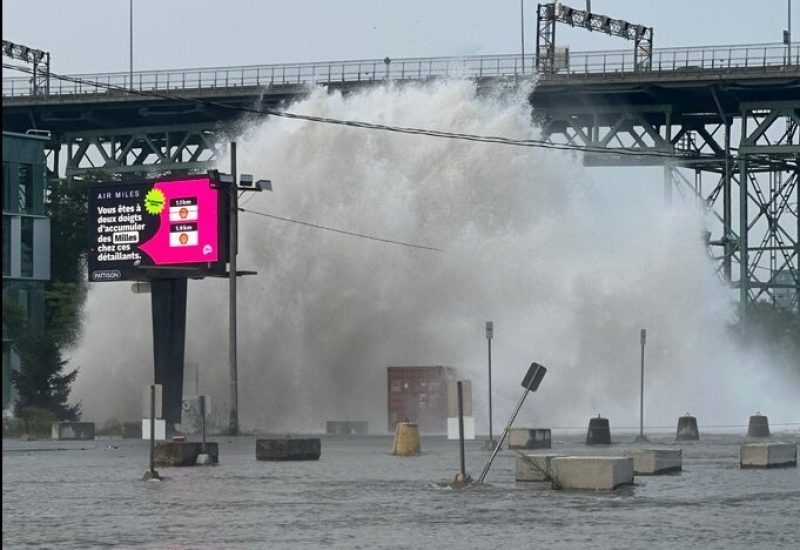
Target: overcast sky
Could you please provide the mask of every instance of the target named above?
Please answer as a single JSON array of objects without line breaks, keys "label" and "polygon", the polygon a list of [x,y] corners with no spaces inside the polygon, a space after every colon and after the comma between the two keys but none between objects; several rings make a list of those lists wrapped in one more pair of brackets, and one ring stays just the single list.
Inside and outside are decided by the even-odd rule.
[{"label": "overcast sky", "polygon": [[[295,0],[291,2],[262,0],[133,0],[134,48],[134,70],[262,64],[289,62],[436,56],[513,53],[520,52],[520,0],[338,0]],[[52,52],[52,71],[70,73],[125,71],[129,70],[129,0],[3,0],[3,38]],[[778,42],[787,22],[787,0],[593,0],[592,11],[654,27],[655,47]],[[556,41],[575,50],[621,49],[631,47],[621,39],[559,26]],[[525,49],[531,53],[535,43],[535,22],[536,0],[525,0]],[[792,17],[795,37],[800,37],[800,5],[795,1]],[[585,0],[573,0],[569,5],[584,8]]]}]

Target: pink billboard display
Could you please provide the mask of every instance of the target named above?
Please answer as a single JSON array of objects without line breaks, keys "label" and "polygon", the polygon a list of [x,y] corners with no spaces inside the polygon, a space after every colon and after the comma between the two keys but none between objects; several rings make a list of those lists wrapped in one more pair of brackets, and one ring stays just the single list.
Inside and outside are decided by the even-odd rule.
[{"label": "pink billboard display", "polygon": [[102,184],[91,187],[89,201],[90,226],[89,281],[144,280],[155,277],[156,268],[174,267],[196,272],[184,274],[188,276],[201,275],[205,272],[224,269],[227,242],[224,230],[225,194],[214,186],[208,177],[192,178],[135,183]]}]

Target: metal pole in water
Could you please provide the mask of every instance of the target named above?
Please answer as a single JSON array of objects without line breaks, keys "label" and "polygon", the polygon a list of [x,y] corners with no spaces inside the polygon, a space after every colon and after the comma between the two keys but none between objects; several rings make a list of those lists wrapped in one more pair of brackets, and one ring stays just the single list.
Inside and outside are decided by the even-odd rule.
[{"label": "metal pole in water", "polygon": [[201,418],[202,447],[202,454],[207,454],[206,447],[206,420],[205,399],[205,395],[199,395],[199,403]]},{"label": "metal pole in water", "polygon": [[641,366],[640,389],[640,431],[639,438],[641,441],[645,439],[643,432],[643,410],[644,388],[644,360],[646,337],[646,329],[641,329],[640,335],[641,353]]},{"label": "metal pole in water", "polygon": [[493,336],[493,321],[486,321],[486,335],[488,346],[488,394],[489,416],[489,445],[494,445],[493,436],[492,400],[492,362],[491,343]]},{"label": "metal pole in water", "polygon": [[155,413],[156,389],[155,385],[150,385],[150,392],[150,448],[149,465],[151,477],[155,479],[157,476],[154,466],[155,429]]},{"label": "metal pole in water", "polygon": [[465,452],[464,433],[463,408],[462,381],[457,381],[457,388],[458,413],[459,435],[460,457],[460,468],[461,480],[465,479],[466,474],[465,465]]}]

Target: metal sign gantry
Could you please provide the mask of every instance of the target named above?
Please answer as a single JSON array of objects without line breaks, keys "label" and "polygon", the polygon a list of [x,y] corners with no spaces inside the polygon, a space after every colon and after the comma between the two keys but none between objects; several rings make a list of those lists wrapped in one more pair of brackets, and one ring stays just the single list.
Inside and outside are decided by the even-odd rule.
[{"label": "metal sign gantry", "polygon": [[556,23],[563,23],[575,27],[585,28],[590,31],[596,31],[634,41],[634,70],[650,70],[652,66],[653,42],[653,28],[599,14],[591,13],[589,9],[581,10],[564,5],[558,2],[544,3],[537,6],[536,68],[538,73],[553,73],[556,69],[556,48],[555,44],[556,28]]},{"label": "metal sign gantry", "polygon": [[2,45],[3,55],[9,58],[22,61],[32,66],[32,72],[33,74],[31,82],[33,95],[49,95],[50,52],[40,50],[3,40]]}]

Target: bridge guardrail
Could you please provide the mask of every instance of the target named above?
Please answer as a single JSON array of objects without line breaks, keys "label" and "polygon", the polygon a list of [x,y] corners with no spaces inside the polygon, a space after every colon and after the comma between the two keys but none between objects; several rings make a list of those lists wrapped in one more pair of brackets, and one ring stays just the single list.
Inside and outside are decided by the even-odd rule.
[{"label": "bridge guardrail", "polygon": [[[444,76],[469,78],[526,76],[535,73],[535,56],[509,55],[345,61],[331,62],[145,71],[134,71],[132,83],[128,72],[69,75],[99,85],[50,79],[49,95],[109,94],[116,92],[104,86],[112,86],[123,92],[131,88],[141,91],[164,91],[287,85],[306,85],[357,82],[422,80]],[[656,49],[653,53],[652,66],[649,70],[634,69],[634,52],[627,50],[584,52],[571,52],[566,60],[566,66],[558,70],[556,74],[585,75],[605,77],[620,77],[645,73],[672,73],[680,71],[725,71],[745,69],[753,70],[800,65],[800,43],[789,48],[781,43]],[[23,97],[32,95],[32,83],[29,77],[3,79],[3,97]]]}]

